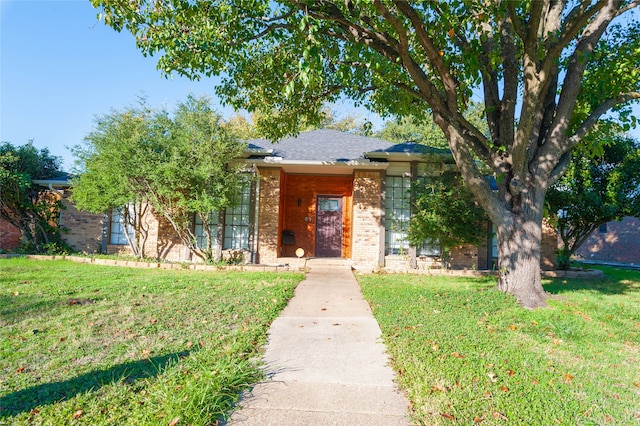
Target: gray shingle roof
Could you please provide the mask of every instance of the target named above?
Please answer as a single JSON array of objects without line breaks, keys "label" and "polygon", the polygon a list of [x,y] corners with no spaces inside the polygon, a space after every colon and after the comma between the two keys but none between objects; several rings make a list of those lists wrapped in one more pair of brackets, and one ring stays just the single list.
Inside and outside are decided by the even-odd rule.
[{"label": "gray shingle roof", "polygon": [[441,149],[424,145],[413,142],[405,142],[403,143],[392,144],[392,146],[382,150],[374,150],[369,152],[401,153],[412,154],[419,154],[426,155],[430,154],[435,155],[441,154],[442,155],[450,154],[451,150]]},{"label": "gray shingle roof", "polygon": [[321,129],[302,133],[297,136],[283,139],[273,144],[267,139],[257,139],[248,141],[250,150],[273,150],[272,156],[281,157],[285,160],[295,160],[326,161],[331,162],[363,159],[366,152],[383,151],[394,148],[396,144],[376,138],[367,137],[329,129]]}]

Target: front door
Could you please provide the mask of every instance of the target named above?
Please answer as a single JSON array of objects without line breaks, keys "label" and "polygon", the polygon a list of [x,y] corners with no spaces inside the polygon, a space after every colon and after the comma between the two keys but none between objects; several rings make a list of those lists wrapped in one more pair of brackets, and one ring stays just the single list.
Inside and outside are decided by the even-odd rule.
[{"label": "front door", "polygon": [[318,257],[342,257],[342,197],[334,196],[317,196],[316,223],[316,240],[315,255]]}]

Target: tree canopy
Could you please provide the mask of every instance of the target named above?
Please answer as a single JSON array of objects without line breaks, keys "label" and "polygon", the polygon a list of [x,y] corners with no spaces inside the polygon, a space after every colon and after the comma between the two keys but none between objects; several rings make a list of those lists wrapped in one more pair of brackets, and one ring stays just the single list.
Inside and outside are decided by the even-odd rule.
[{"label": "tree canopy", "polygon": [[245,146],[232,135],[233,129],[223,123],[219,115],[212,110],[208,99],[189,97],[185,102],[179,103],[174,113],[150,108],[143,102],[139,106],[112,112],[97,119],[95,129],[85,139],[85,144],[74,149],[84,170],[73,183],[73,199],[79,208],[95,213],[116,210],[121,211],[125,219],[135,231],[135,235],[127,237],[134,253],[141,257],[145,255],[144,245],[147,233],[144,217],[149,206],[171,224],[183,242],[195,256],[210,261],[220,254],[216,247],[209,226],[204,226],[206,244],[200,244],[191,227],[196,214],[204,224],[210,224],[209,215],[232,204],[236,197],[242,180],[240,165],[232,162],[240,157]]},{"label": "tree canopy", "polygon": [[62,249],[57,219],[61,208],[60,197],[43,187],[34,184],[33,180],[45,180],[63,175],[61,168],[61,159],[50,154],[47,148],[39,150],[33,146],[33,140],[22,146],[15,146],[8,142],[1,142],[0,147],[0,218],[8,222],[19,229],[26,249],[38,252],[45,251],[52,249],[51,244],[56,244]]},{"label": "tree canopy", "polygon": [[595,157],[581,150],[576,151],[566,174],[550,189],[546,200],[547,210],[553,216],[557,215],[557,226],[563,245],[560,250],[559,260],[562,268],[567,269],[572,255],[599,226],[610,221],[620,220],[627,216],[640,217],[640,144],[636,140],[620,135],[609,138],[608,143],[602,145],[602,154]]},{"label": "tree canopy", "polygon": [[[639,34],[635,12],[640,0],[462,0],[411,2],[403,0],[290,0],[227,0],[191,2],[180,0],[122,2],[118,0],[92,0],[106,23],[117,30],[130,30],[144,55],[159,55],[158,66],[165,73],[175,72],[194,78],[218,74],[223,80],[216,92],[229,104],[252,111],[278,112],[261,116],[273,139],[296,132],[300,121],[319,122],[323,103],[345,96],[385,116],[412,116],[420,118],[430,115],[443,132],[467,186],[498,229],[499,288],[514,295],[527,307],[545,306],[545,295],[541,285],[539,264],[544,199],[548,189],[567,169],[571,152],[603,117],[634,124],[626,105],[640,97]],[[463,115],[475,94],[481,96],[489,132],[484,133]],[[493,191],[485,178],[485,169],[494,175],[499,190]]]}]

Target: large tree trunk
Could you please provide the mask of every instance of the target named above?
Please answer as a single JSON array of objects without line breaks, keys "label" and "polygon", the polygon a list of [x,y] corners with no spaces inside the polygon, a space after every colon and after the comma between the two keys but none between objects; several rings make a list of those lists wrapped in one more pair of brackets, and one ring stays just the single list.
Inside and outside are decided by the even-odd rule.
[{"label": "large tree trunk", "polygon": [[541,282],[541,268],[540,264],[541,252],[541,222],[533,218],[527,218],[522,215],[518,215],[509,227],[506,223],[497,224],[498,242],[498,259],[499,275],[498,288],[506,293],[513,294],[522,306],[530,309],[547,306],[545,301],[546,297]]}]

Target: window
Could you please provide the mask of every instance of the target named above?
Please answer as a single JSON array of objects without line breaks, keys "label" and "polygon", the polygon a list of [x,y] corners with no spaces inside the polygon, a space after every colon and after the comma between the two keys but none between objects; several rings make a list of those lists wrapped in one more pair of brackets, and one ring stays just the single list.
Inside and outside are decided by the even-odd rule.
[{"label": "window", "polygon": [[411,182],[411,177],[393,176],[386,176],[386,183],[385,212],[385,254],[400,254],[404,252],[409,248],[409,244],[407,240],[411,208],[410,192]]},{"label": "window", "polygon": [[[387,176],[386,181],[385,214],[385,254],[387,255],[404,253],[409,249],[410,245],[407,239],[408,235],[409,224],[411,216],[411,187],[412,181],[410,177],[402,176]],[[416,255],[421,256],[441,256],[441,248],[437,241],[430,243],[425,242],[416,249]]]},{"label": "window", "polygon": [[224,243],[223,248],[226,249],[240,250],[249,248],[249,244],[251,208],[251,197],[252,187],[251,182],[246,182],[242,188],[236,203],[225,210],[224,235]]},{"label": "window", "polygon": [[[133,227],[126,221],[125,214],[133,216],[135,213],[131,206],[113,210],[110,219],[110,244],[117,245],[129,245],[125,232],[126,232],[132,240],[135,235]],[[125,212],[125,208],[128,210]]]},{"label": "window", "polygon": [[339,211],[340,209],[340,201],[336,199],[330,199],[322,198],[321,200],[320,198],[319,209],[321,211]]},{"label": "window", "polygon": [[[194,222],[194,234],[196,237],[198,246],[202,248],[207,248],[207,239],[205,231],[206,227],[199,215],[196,214]],[[212,241],[211,242],[212,248],[215,249],[218,245],[218,226],[219,212],[211,212],[208,217],[208,226]]]},{"label": "window", "polygon": [[436,241],[437,242],[430,243],[424,242],[421,246],[417,248],[417,256],[439,257],[441,254],[441,248],[440,244]]}]

